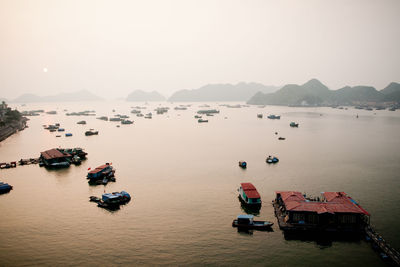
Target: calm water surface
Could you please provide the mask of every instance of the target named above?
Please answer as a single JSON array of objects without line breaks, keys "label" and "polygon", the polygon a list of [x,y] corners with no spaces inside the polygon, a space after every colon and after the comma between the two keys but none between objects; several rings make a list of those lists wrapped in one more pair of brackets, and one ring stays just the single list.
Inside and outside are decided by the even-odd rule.
[{"label": "calm water surface", "polygon": [[[98,103],[31,104],[24,107],[18,106],[20,110],[42,109],[59,111],[57,115],[43,115],[31,118],[28,128],[0,143],[0,162],[11,161],[38,156],[41,151],[56,147],[83,147],[89,154],[87,160],[80,165],[61,170],[47,170],[36,165],[0,170],[0,180],[11,184],[15,188],[8,194],[0,195],[0,266],[111,265],[218,265],[229,266],[248,265],[271,266],[381,266],[385,265],[365,241],[352,242],[336,241],[322,244],[316,241],[286,240],[277,225],[271,204],[275,190],[296,190],[316,196],[322,191],[345,191],[372,214],[371,221],[394,247],[400,248],[400,213],[398,208],[400,185],[400,112],[380,111],[341,110],[328,108],[250,107],[235,109],[209,104],[222,112],[209,118],[209,123],[199,124],[193,117],[201,104],[195,103],[185,111],[174,110],[175,104],[161,103],[172,108],[165,114],[157,116],[153,110],[159,103],[149,104],[144,112],[153,112],[153,119],[149,120],[132,116],[136,123],[116,128],[117,122],[107,122],[94,119],[99,116],[111,116],[116,113],[131,115],[130,110],[136,103],[108,102]],[[232,220],[239,214],[243,214],[236,191],[240,182],[253,182],[264,201],[258,218],[275,222],[272,232],[242,233],[231,227]],[[126,189],[133,197],[132,201],[114,213],[105,210],[88,201],[89,196]],[[89,167],[93,168],[110,161],[116,169],[117,181],[106,186],[89,186],[85,177]],[[56,138],[57,133],[50,133],[41,126],[57,122],[74,136]],[[69,111],[96,110],[96,116],[87,117],[65,116],[64,108]],[[264,162],[267,155],[277,155],[281,161],[272,167]],[[87,137],[83,133],[91,127],[100,131],[99,135]],[[249,168],[242,170],[237,165],[238,160],[246,160]],[[269,120],[265,116],[272,113],[281,115],[281,120]],[[300,128],[288,127],[291,121],[300,122]],[[86,120],[88,125],[76,125],[78,120]],[[258,119],[256,113],[264,113],[264,119]],[[287,137],[285,141],[278,141],[279,136]]]}]

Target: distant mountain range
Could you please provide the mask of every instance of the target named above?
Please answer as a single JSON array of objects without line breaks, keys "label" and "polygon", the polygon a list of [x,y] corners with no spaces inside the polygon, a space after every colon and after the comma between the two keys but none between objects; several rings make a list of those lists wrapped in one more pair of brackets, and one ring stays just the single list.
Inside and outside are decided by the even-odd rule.
[{"label": "distant mountain range", "polygon": [[284,86],[274,93],[267,93],[267,94],[260,92],[257,93],[247,101],[248,104],[265,105],[265,104],[278,105],[302,105],[306,106],[333,105],[350,105],[355,103],[378,102],[400,102],[400,84],[393,82],[381,91],[377,91],[374,87],[366,86],[345,87],[337,90],[331,90],[315,78],[302,85],[290,84]]},{"label": "distant mountain range", "polygon": [[141,90],[135,90],[127,96],[126,100],[129,101],[136,101],[140,102],[149,101],[165,101],[166,99],[164,96],[159,93],[155,91],[151,92],[145,92]]},{"label": "distant mountain range", "polygon": [[267,86],[257,83],[246,83],[242,82],[235,85],[229,84],[212,84],[206,85],[200,88],[191,90],[181,90],[174,93],[167,101],[174,102],[180,102],[213,101],[246,101],[256,93],[258,92],[269,93],[273,92],[279,89],[279,87],[271,86]]},{"label": "distant mountain range", "polygon": [[11,101],[14,102],[20,103],[43,102],[68,102],[91,101],[96,101],[103,100],[103,99],[95,95],[87,90],[82,90],[78,91],[69,93],[62,93],[54,95],[47,96],[43,96],[43,97],[32,94],[24,94],[13,100]]}]

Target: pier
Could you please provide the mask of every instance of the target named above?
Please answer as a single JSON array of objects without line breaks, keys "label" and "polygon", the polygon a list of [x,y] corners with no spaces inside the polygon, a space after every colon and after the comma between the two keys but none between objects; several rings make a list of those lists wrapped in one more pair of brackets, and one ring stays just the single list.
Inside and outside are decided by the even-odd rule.
[{"label": "pier", "polygon": [[400,254],[397,250],[390,246],[378,232],[376,232],[374,228],[370,225],[369,225],[365,227],[365,233],[372,243],[373,248],[377,249],[381,251],[380,255],[382,259],[390,259],[395,265],[400,266]]},{"label": "pier", "polygon": [[20,166],[24,165],[37,164],[41,161],[40,160],[39,158],[31,158],[27,159],[20,159],[19,161],[5,162],[0,163],[0,169],[4,169],[13,168],[17,167],[18,165]]}]

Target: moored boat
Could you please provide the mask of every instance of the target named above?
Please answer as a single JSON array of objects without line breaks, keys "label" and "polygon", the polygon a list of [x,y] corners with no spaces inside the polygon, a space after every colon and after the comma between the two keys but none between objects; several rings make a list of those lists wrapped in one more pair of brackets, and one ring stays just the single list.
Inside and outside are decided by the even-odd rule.
[{"label": "moored boat", "polygon": [[250,206],[261,206],[261,198],[257,190],[253,184],[251,183],[241,183],[241,184],[238,190],[239,192],[239,196],[241,201]]},{"label": "moored boat", "polygon": [[279,162],[279,159],[277,157],[273,156],[268,156],[266,160],[267,163],[275,163]]},{"label": "moored boat", "polygon": [[119,209],[120,205],[123,205],[127,203],[131,200],[131,198],[130,194],[125,191],[123,191],[119,192],[107,193],[103,194],[101,199],[97,197],[93,196],[90,197],[90,201],[95,202],[97,202],[99,208],[100,207],[105,208],[110,210],[114,210]]},{"label": "moored boat", "polygon": [[82,161],[80,157],[78,155],[74,155],[71,160],[71,163],[76,164],[74,165],[78,165],[81,164],[81,160]]},{"label": "moored boat", "polygon": [[290,123],[290,127],[297,127],[300,125],[298,123],[292,122]]},{"label": "moored boat", "polygon": [[10,192],[13,188],[12,186],[7,183],[0,182],[0,194],[6,193]]},{"label": "moored boat", "polygon": [[88,182],[94,182],[99,181],[97,180],[103,181],[104,178],[109,178],[113,177],[115,173],[115,169],[108,163],[105,164],[97,167],[93,170],[90,170],[87,175],[87,179],[91,180]]},{"label": "moored boat", "polygon": [[199,118],[201,119],[198,119],[198,123],[204,123],[209,121],[204,119]]},{"label": "moored boat", "polygon": [[280,116],[279,116],[272,114],[270,115],[266,118],[273,119],[280,119]]},{"label": "moored boat", "polygon": [[242,168],[246,168],[247,166],[247,162],[245,161],[239,161],[239,166]]},{"label": "moored boat", "polygon": [[235,227],[246,229],[263,230],[267,230],[272,228],[273,223],[268,221],[255,221],[253,215],[240,215],[232,222],[232,226]]},{"label": "moored boat", "polygon": [[88,130],[90,131],[86,131],[85,134],[86,136],[97,135],[98,135],[98,131]]}]

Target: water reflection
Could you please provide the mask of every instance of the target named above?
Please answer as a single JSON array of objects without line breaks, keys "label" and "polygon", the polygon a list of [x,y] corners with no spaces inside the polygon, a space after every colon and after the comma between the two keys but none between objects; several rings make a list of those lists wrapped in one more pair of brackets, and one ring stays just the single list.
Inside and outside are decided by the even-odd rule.
[{"label": "water reflection", "polygon": [[261,205],[251,206],[248,205],[244,203],[242,199],[241,199],[239,195],[238,198],[241,206],[241,210],[248,214],[252,215],[257,216],[260,214]]},{"label": "water reflection", "polygon": [[284,238],[289,241],[293,241],[314,242],[322,248],[327,247],[331,247],[333,242],[346,242],[359,243],[362,239],[362,235],[355,233],[335,233],[307,232],[292,232],[294,233],[288,232],[283,232]]}]

